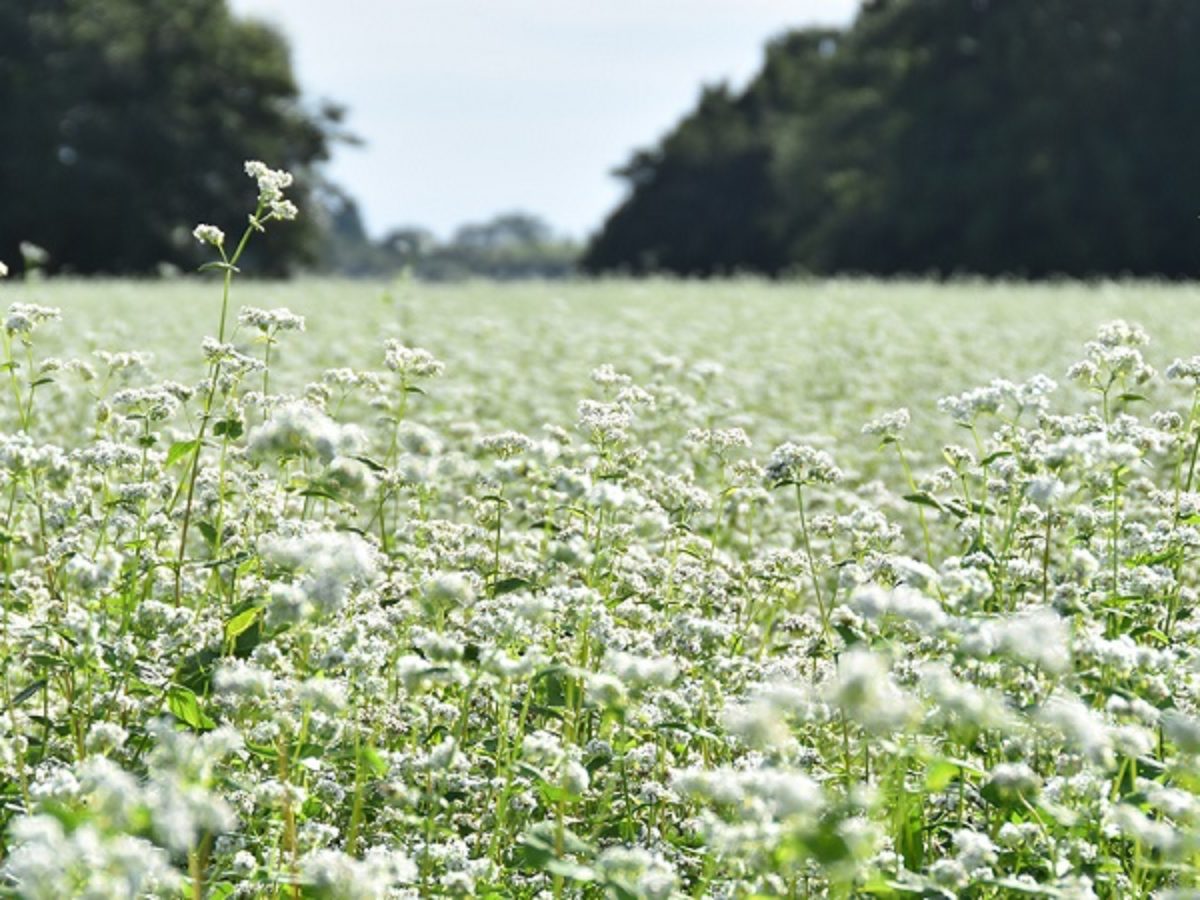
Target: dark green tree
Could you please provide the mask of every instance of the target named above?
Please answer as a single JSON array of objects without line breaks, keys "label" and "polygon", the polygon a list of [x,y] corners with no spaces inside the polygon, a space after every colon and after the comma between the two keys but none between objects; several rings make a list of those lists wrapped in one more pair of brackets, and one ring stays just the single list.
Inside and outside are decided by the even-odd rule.
[{"label": "dark green tree", "polygon": [[241,173],[242,161],[255,158],[295,172],[301,217],[293,227],[274,229],[252,247],[254,270],[281,273],[313,257],[318,232],[313,220],[304,218],[307,178],[315,164],[326,158],[342,111],[329,105],[311,112],[302,105],[284,39],[266,24],[234,18],[223,0],[0,0],[0,258],[16,261],[18,241],[29,240],[49,250],[51,269],[84,273],[139,273],[167,263],[190,269],[202,255],[190,236],[191,225],[202,220],[240,233],[253,186]]},{"label": "dark green tree", "polygon": [[[1135,274],[1190,278],[1200,273],[1200,88],[1200,3],[1177,0],[876,0],[866,3],[853,25],[842,34],[797,33],[772,43],[762,73],[739,95],[725,94],[722,104],[740,115],[715,116],[709,96],[654,151],[639,153],[624,171],[631,193],[592,241],[584,262],[593,270],[658,268],[690,274],[733,270],[952,274],[958,272],[1030,276]],[[755,146],[755,190],[729,177],[731,155],[712,148]],[[703,120],[707,156],[686,152],[679,139]],[[711,226],[713,208],[724,212],[722,230]],[[674,190],[685,170],[688,192]]]}]

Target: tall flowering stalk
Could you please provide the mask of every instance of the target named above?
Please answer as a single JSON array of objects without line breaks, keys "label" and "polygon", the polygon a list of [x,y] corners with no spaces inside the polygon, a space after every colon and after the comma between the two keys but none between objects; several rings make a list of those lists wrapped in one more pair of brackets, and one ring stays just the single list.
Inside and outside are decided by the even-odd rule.
[{"label": "tall flowering stalk", "polygon": [[[217,250],[221,259],[207,264],[201,268],[222,271],[222,300],[217,339],[218,345],[224,345],[233,276],[239,271],[237,267],[252,235],[257,232],[265,232],[268,222],[294,220],[298,212],[296,206],[284,197],[284,190],[293,184],[293,176],[285,171],[271,169],[260,161],[246,161],[245,173],[256,181],[258,188],[257,204],[232,254],[227,253],[224,232],[216,226],[200,223],[192,233],[198,241]],[[181,603],[182,579],[196,487],[202,453],[215,398],[218,391],[224,356],[220,353],[212,353],[209,382],[204,398],[190,463],[184,475],[187,488],[175,569],[174,600],[176,607]]]}]

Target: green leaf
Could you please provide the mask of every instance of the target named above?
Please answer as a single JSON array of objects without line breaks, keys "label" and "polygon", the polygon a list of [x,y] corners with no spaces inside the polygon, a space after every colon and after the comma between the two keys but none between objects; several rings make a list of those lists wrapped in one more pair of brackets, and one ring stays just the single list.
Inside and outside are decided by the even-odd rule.
[{"label": "green leaf", "polygon": [[299,491],[299,496],[322,499],[340,503],[340,497],[327,488],[313,486]]},{"label": "green leaf", "polygon": [[19,692],[12,698],[9,708],[14,708],[37,693],[37,692],[47,685],[47,680],[43,678],[34,681]]},{"label": "green leaf", "polygon": [[351,458],[363,464],[373,471],[378,473],[387,472],[387,467],[367,456],[353,456]]},{"label": "green leaf", "polygon": [[203,272],[213,270],[228,271],[234,273],[239,273],[240,271],[237,267],[222,261],[211,261],[200,266],[197,271]]},{"label": "green leaf", "polygon": [[1054,887],[1041,885],[1014,878],[1000,878],[996,879],[982,879],[979,883],[1001,888],[1007,891],[1026,895],[1048,897],[1062,897],[1062,893]]},{"label": "green leaf", "polygon": [[223,436],[231,440],[236,439],[242,435],[244,431],[244,427],[241,421],[234,419],[224,419],[216,423],[213,428],[213,434],[216,436]]},{"label": "green leaf", "polygon": [[225,635],[227,641],[233,641],[252,626],[261,613],[261,607],[253,606],[233,616],[225,625]]},{"label": "green leaf", "polygon": [[499,580],[493,587],[493,596],[499,596],[521,590],[530,586],[530,582],[524,579],[513,577]]},{"label": "green leaf", "polygon": [[926,769],[925,780],[926,789],[932,793],[940,792],[945,789],[960,772],[960,767],[949,760],[939,759],[930,762]]},{"label": "green leaf", "polygon": [[597,877],[594,869],[582,864],[563,859],[552,858],[545,863],[543,869],[551,874],[560,876],[573,881],[582,882],[594,881]]},{"label": "green leaf", "polygon": [[927,492],[922,491],[915,493],[906,495],[902,498],[907,502],[936,509],[940,511],[945,511],[943,504]]},{"label": "green leaf", "polygon": [[215,545],[217,541],[217,533],[215,527],[210,523],[206,521],[198,521],[196,526],[207,542],[211,545]]},{"label": "green leaf", "polygon": [[168,451],[165,463],[166,467],[170,467],[185,457],[193,453],[197,447],[199,442],[195,440],[189,440],[185,441],[179,441],[172,444]]},{"label": "green leaf", "polygon": [[359,764],[364,765],[377,777],[382,777],[388,773],[388,765],[386,762],[374,748],[368,745],[361,748],[359,752]]},{"label": "green leaf", "polygon": [[202,711],[197,697],[191,690],[179,685],[172,685],[167,691],[167,706],[170,713],[176,718],[196,730],[207,730],[215,727],[216,723]]}]

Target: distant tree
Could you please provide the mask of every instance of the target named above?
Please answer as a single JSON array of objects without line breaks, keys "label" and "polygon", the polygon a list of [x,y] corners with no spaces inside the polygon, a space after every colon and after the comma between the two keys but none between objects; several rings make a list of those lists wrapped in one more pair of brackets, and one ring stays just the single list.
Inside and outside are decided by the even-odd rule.
[{"label": "distant tree", "polygon": [[777,271],[788,264],[786,236],[780,232],[772,167],[783,123],[802,119],[811,110],[820,81],[817,77],[836,46],[838,32],[827,29],[808,29],[788,34],[769,44],[763,70],[743,93],[735,96],[727,86],[705,87],[696,108],[655,149],[636,153],[630,162],[616,172],[632,188],[626,201],[614,213],[586,250],[582,266],[591,271],[618,269],[639,273],[663,270],[687,274],[731,273],[740,270]]},{"label": "distant tree", "polygon": [[583,265],[593,270],[656,269],[705,274],[744,268],[775,273],[796,267],[816,272],[1017,274],[1026,276],[1132,274],[1180,277],[1200,275],[1200,54],[1200,4],[1188,0],[873,0],[845,32],[800,31],[772,42],[762,71],[742,93],[707,90],[696,108],[653,150],[639,152],[622,171],[631,191],[588,246]]},{"label": "distant tree", "polygon": [[188,235],[199,219],[240,232],[252,188],[240,173],[242,160],[255,158],[296,172],[302,217],[293,227],[274,229],[252,247],[254,269],[281,272],[313,257],[318,229],[304,214],[305,177],[315,163],[326,158],[342,111],[330,105],[312,112],[302,106],[284,38],[263,23],[235,19],[223,0],[0,0],[0,258],[15,259],[18,242],[27,238],[49,250],[51,268],[86,273],[150,272],[159,262],[189,267],[202,257]]},{"label": "distant tree", "polygon": [[456,232],[451,243],[463,249],[473,249],[483,251],[494,251],[550,243],[553,239],[553,233],[547,224],[535,216],[522,213],[507,213],[500,215],[485,223],[463,225]]},{"label": "distant tree", "polygon": [[512,212],[499,215],[486,222],[468,224],[459,228],[448,243],[437,245],[424,253],[415,261],[414,270],[418,276],[438,280],[482,277],[511,280],[525,278],[559,278],[571,275],[575,270],[580,248],[573,242],[557,237],[545,221],[526,213]]}]

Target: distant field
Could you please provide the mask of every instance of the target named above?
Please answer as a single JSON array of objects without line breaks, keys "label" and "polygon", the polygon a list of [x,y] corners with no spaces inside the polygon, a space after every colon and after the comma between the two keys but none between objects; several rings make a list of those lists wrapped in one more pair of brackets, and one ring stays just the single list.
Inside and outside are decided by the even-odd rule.
[{"label": "distant field", "polygon": [[[235,286],[231,308],[285,306],[307,317],[308,333],[284,341],[275,366],[281,386],[295,389],[330,366],[378,367],[384,338],[394,337],[429,350],[448,364],[429,412],[478,421],[489,427],[531,428],[572,414],[595,366],[608,362],[638,378],[651,372],[658,357],[671,356],[685,369],[712,361],[724,369],[708,389],[764,449],[790,434],[848,439],[877,411],[909,406],[919,433],[929,427],[945,438],[944,418],[934,409],[937,398],[1001,377],[1019,381],[1039,371],[1059,380],[1101,323],[1120,316],[1141,323],[1154,339],[1148,354],[1160,362],[1200,352],[1200,287],[1141,283],[1047,286],[850,281],[780,284],[757,281],[704,283],[664,281],[631,282],[434,285],[304,280],[293,283],[242,283]],[[63,322],[44,338],[56,352],[85,354],[94,349],[138,349],[154,353],[153,369],[166,378],[193,372],[202,336],[215,332],[220,300],[218,283],[187,282],[103,282],[0,286],[0,302],[40,302],[62,308]]]}]

